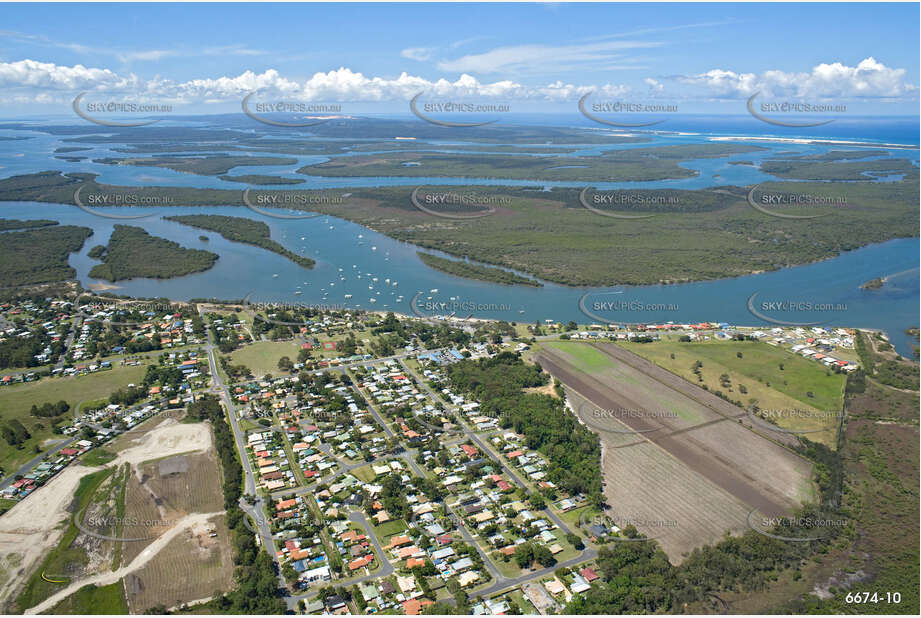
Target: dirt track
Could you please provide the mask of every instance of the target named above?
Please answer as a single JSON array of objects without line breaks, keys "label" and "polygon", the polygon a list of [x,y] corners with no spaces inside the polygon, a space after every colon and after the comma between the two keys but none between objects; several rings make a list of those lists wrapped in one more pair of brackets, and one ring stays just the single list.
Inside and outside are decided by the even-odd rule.
[{"label": "dirt track", "polygon": [[644,358],[633,353],[615,344],[609,343],[594,343],[593,346],[620,362],[624,363],[646,374],[657,381],[682,394],[701,403],[721,415],[739,419],[743,425],[770,440],[792,447],[798,445],[798,440],[791,434],[766,430],[751,422],[746,415],[740,415],[740,409],[733,404],[698,386],[693,384]]},{"label": "dirt track", "polygon": [[[681,419],[658,417],[654,414],[633,416],[625,415],[617,419],[588,418],[582,413],[583,421],[597,431],[601,422],[624,425],[637,434],[616,434],[617,440],[606,439],[605,449],[617,448],[625,451],[649,443],[654,444],[717,487],[727,492],[749,507],[771,516],[787,514],[798,505],[797,496],[808,482],[810,465],[806,461],[739,425],[736,419],[745,413],[715,397],[717,401],[730,406],[734,414],[723,416],[700,404],[700,393],[687,394],[690,389],[706,392],[674,376],[681,383],[678,390],[643,371],[647,379],[623,380],[619,383],[603,376],[589,375],[575,368],[563,352],[548,347],[540,352],[539,361],[542,367],[601,410],[645,410],[651,413],[659,410],[658,401],[667,396],[670,401],[680,401],[683,410],[692,410],[696,423],[688,422],[687,415]],[[600,430],[602,438],[611,436]]]},{"label": "dirt track", "polygon": [[[41,488],[17,504],[0,518],[0,564],[6,572],[6,580],[0,582],[0,608],[9,601],[9,597],[32,572],[35,564],[46,552],[55,547],[64,531],[61,525],[69,515],[67,509],[72,501],[80,478],[99,469],[75,465],[66,468]],[[2,563],[13,561],[16,566],[7,566]]]},{"label": "dirt track", "polygon": [[203,527],[211,517],[222,515],[222,512],[189,515],[185,517],[166,533],[161,536],[128,565],[115,571],[100,574],[71,584],[48,598],[40,604],[26,610],[25,614],[37,614],[48,611],[61,601],[84,586],[91,584],[102,586],[117,582],[123,577],[141,568],[156,556],[158,552],[168,545],[171,540],[188,528]]}]

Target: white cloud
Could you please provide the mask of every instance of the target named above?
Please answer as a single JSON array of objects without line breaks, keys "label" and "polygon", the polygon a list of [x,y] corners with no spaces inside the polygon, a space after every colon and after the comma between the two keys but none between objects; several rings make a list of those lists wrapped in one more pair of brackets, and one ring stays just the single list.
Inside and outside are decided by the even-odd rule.
[{"label": "white cloud", "polygon": [[370,77],[343,67],[329,72],[318,72],[304,81],[289,79],[272,69],[259,73],[246,71],[236,76],[196,79],[179,83],[159,77],[143,81],[132,75],[123,77],[108,69],[89,69],[79,65],[71,67],[26,60],[13,63],[0,63],[0,86],[16,92],[17,97],[25,96],[23,91],[31,91],[34,97],[47,90],[78,92],[88,90],[99,93],[116,92],[134,99],[197,103],[208,101],[237,101],[250,92],[258,91],[260,97],[283,97],[290,100],[305,101],[373,102],[407,100],[422,91],[431,96],[562,101],[574,100],[586,92],[594,91],[605,94],[617,95],[626,92],[627,87],[620,85],[579,85],[557,82],[541,86],[527,86],[512,80],[483,82],[468,74],[463,74],[454,81],[442,78],[433,81],[404,72],[395,78]]},{"label": "white cloud", "polygon": [[624,58],[623,53],[628,50],[660,47],[663,43],[653,42],[625,41],[603,41],[599,42],[564,46],[526,45],[499,47],[484,53],[466,55],[454,60],[446,60],[438,63],[438,68],[447,71],[458,71],[482,73],[515,72],[546,72],[552,70],[589,70],[638,67]]},{"label": "white cloud", "polygon": [[433,48],[416,47],[418,48],[408,48],[404,49],[399,53],[402,57],[418,61],[425,61],[431,59],[433,52]]},{"label": "white cloud", "polygon": [[644,78],[644,83],[649,86],[650,91],[654,93],[662,93],[665,87],[662,83],[655,79],[651,78]]},{"label": "white cloud", "polygon": [[140,61],[158,61],[164,58],[170,57],[178,55],[177,52],[164,50],[148,50],[146,51],[141,51],[122,53],[117,54],[118,58],[123,62]]},{"label": "white cloud", "polygon": [[[288,78],[272,68],[261,73],[246,71],[234,76],[209,77],[179,82],[160,76],[142,80],[133,73],[122,74],[106,68],[90,68],[80,64],[68,66],[29,60],[0,63],[0,85],[6,101],[58,102],[85,90],[97,94],[115,94],[130,100],[187,104],[211,102],[237,102],[250,92],[259,91],[259,99],[329,102],[367,102],[406,101],[422,91],[426,97],[487,98],[506,101],[515,100],[571,102],[590,92],[595,97],[620,97],[632,93],[626,84],[582,84],[559,81],[543,84],[526,84],[513,80],[482,81],[466,72],[453,80],[442,78],[432,80],[404,72],[395,77],[368,76],[345,67],[325,72],[318,72],[305,79]],[[645,94],[663,96],[678,94],[676,82],[684,99],[735,98],[747,97],[760,90],[767,96],[861,98],[904,98],[917,95],[917,87],[905,82],[905,70],[889,68],[869,57],[852,68],[839,63],[821,64],[805,74],[770,71],[759,74],[716,69],[690,77],[646,78],[641,81],[647,88]],[[699,91],[691,97],[689,88]]]},{"label": "white cloud", "polygon": [[138,82],[134,74],[124,79],[108,69],[88,68],[78,64],[70,67],[36,61],[28,59],[10,63],[0,63],[0,88],[26,87],[38,90],[93,90],[97,89],[118,90]]},{"label": "white cloud", "polygon": [[844,98],[898,98],[916,94],[918,87],[906,81],[906,70],[887,67],[870,56],[852,68],[839,62],[818,64],[811,71],[798,73],[775,70],[766,71],[759,75],[754,73],[738,73],[730,70],[714,69],[694,76],[677,76],[677,81],[689,85],[701,87],[707,93],[718,98],[735,98],[748,97],[759,91],[765,96],[786,96],[804,99]]}]

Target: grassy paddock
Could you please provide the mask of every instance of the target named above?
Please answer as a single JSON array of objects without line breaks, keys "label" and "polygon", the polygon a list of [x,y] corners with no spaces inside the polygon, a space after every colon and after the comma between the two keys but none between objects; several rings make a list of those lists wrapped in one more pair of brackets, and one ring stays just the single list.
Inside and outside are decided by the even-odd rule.
[{"label": "grassy paddock", "polygon": [[[644,344],[619,342],[621,346],[698,385],[705,385],[712,391],[720,390],[729,397],[746,405],[754,403],[762,410],[797,410],[805,412],[794,415],[777,415],[772,418],[781,428],[809,432],[809,438],[832,445],[839,420],[837,414],[842,410],[845,375],[832,373],[817,362],[803,358],[778,347],[759,342],[747,341],[720,341],[696,343],[683,343],[675,341],[663,341],[656,343]],[[703,381],[699,381],[692,368],[697,360],[704,363],[700,370]],[[728,388],[721,384],[720,376],[729,375],[730,384]]]},{"label": "grassy paddock", "polygon": [[109,585],[100,587],[91,584],[85,586],[56,605],[50,613],[55,614],[76,614],[85,615],[90,614],[99,615],[128,614],[128,607],[122,583],[119,581]]},{"label": "grassy paddock", "polygon": [[52,433],[50,419],[30,417],[29,412],[33,404],[40,405],[47,402],[67,401],[73,411],[82,403],[108,398],[111,393],[132,383],[140,383],[146,370],[145,366],[120,366],[113,369],[77,377],[47,378],[34,382],[12,385],[0,389],[0,423],[13,418],[21,420],[33,437],[25,443],[22,449],[10,448],[4,443],[0,453],[0,466],[10,472],[36,455],[34,447],[51,438],[60,438]]}]

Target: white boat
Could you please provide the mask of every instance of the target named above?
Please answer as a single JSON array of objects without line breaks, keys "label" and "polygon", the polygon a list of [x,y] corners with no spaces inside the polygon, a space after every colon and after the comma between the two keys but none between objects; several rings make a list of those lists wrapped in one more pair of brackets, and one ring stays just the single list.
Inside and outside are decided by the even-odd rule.
[{"label": "white boat", "polygon": [[374,282],[378,282],[378,278],[377,277],[373,277],[372,280]]},{"label": "white boat", "polygon": [[372,251],[376,251],[377,249],[377,247],[376,246],[372,246]]},{"label": "white boat", "polygon": [[345,294],[344,297],[346,299],[351,299],[353,295],[351,294]]},{"label": "white boat", "polygon": [[300,295],[303,293],[299,290],[297,291],[295,291],[295,295]]},{"label": "white boat", "polygon": [[434,294],[438,293],[438,289],[436,288],[434,288],[430,290],[430,293]]},{"label": "white boat", "polygon": [[274,279],[275,278],[279,277],[279,276],[277,273],[272,275]]},{"label": "white boat", "polygon": [[376,303],[376,299],[374,298],[370,298],[369,301],[371,303]]}]

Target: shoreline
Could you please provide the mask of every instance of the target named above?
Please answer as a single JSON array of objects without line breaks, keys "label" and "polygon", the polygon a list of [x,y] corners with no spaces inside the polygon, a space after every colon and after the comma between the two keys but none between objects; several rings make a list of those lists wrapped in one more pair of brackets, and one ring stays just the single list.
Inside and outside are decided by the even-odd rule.
[{"label": "shoreline", "polygon": [[[917,235],[896,235],[879,242],[873,242],[845,250],[838,250],[834,255],[772,269],[759,269],[744,273],[719,277],[695,279],[663,279],[649,283],[617,283],[594,285],[581,285],[544,279],[538,275],[525,271],[520,271],[508,266],[472,259],[468,256],[452,253],[444,249],[424,246],[394,237],[368,224],[345,218],[340,215],[317,211],[294,209],[300,213],[308,213],[319,216],[333,218],[345,223],[356,225],[381,235],[392,241],[413,247],[416,251],[441,253],[457,260],[467,259],[476,264],[525,275],[546,286],[557,286],[569,289],[581,289],[588,290],[610,288],[644,288],[724,281],[762,274],[776,273],[789,269],[821,263],[839,258],[848,253],[858,250],[881,245],[898,240],[921,238],[921,234]],[[75,204],[27,200],[0,200],[0,209],[6,204],[18,204],[31,203],[80,208]],[[189,208],[196,209],[219,208],[236,208],[248,210],[244,205],[232,204],[210,205],[171,206],[165,208]],[[468,278],[481,283],[505,285],[483,279]],[[158,209],[163,207],[153,206],[138,206],[134,208]],[[117,206],[98,206],[98,208],[124,208]],[[158,187],[126,187],[124,188],[145,189]],[[278,210],[291,210],[280,206]],[[519,284],[510,284],[514,287]],[[229,242],[241,242],[233,240]],[[455,276],[451,273],[444,273]]]}]

